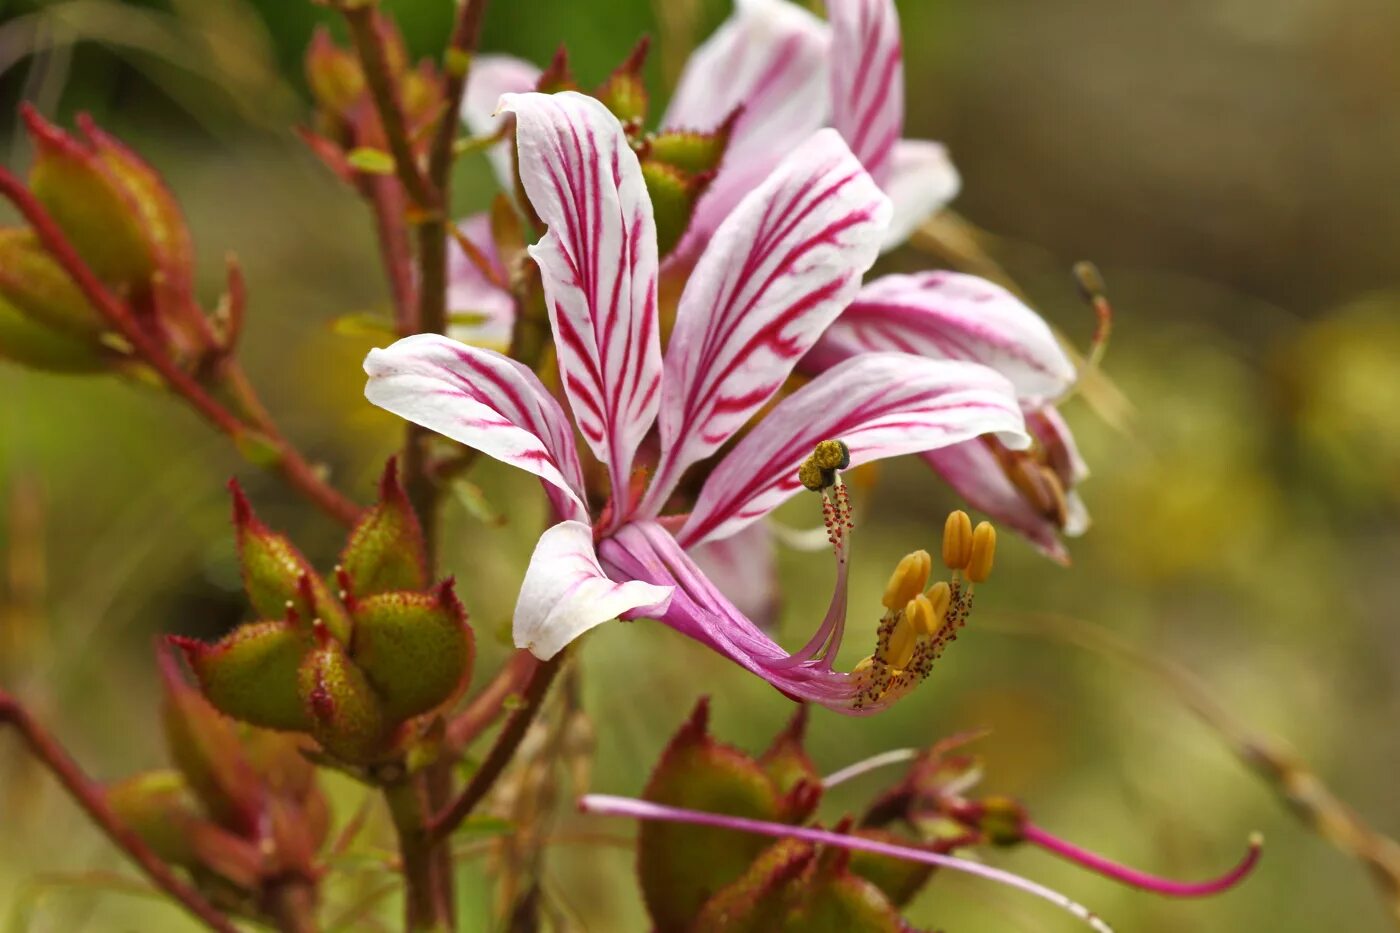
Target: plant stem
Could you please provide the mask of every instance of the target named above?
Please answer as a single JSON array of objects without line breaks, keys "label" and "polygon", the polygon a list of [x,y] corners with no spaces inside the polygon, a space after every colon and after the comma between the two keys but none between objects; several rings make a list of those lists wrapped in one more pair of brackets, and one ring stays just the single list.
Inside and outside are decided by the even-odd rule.
[{"label": "plant stem", "polygon": [[523,706],[513,712],[497,738],[486,759],[459,796],[448,809],[438,812],[427,825],[432,840],[444,840],[457,828],[488,793],[511,760],[539,710],[546,695],[566,656],[566,651],[562,651],[549,660],[542,663],[536,668],[525,694]]},{"label": "plant stem", "polygon": [[13,174],[0,167],[0,193],[20,211],[47,250],[61,266],[92,305],[132,347],[137,357],[153,368],[169,389],[184,399],[212,425],[237,443],[252,441],[257,433],[275,449],[275,467],[288,484],[340,522],[353,523],[361,509],[330,486],[269,421],[254,431],[208,392],[194,377],[180,368],[162,346],[142,327],[130,311],[87,266],[52,217]]},{"label": "plant stem", "polygon": [[405,884],[405,929],[416,932],[443,933],[454,928],[451,878],[442,878],[436,863],[434,849],[436,845],[425,822],[424,785],[420,775],[385,785],[383,789],[399,840]]},{"label": "plant stem", "polygon": [[231,921],[208,902],[200,893],[176,876],[168,865],[132,830],[121,821],[108,805],[103,789],[88,778],[62,746],[31,715],[18,700],[4,691],[0,691],[0,722],[14,726],[30,751],[58,780],[67,792],[116,846],[129,856],[155,885],[165,892],[208,927],[221,933],[239,933]]},{"label": "plant stem", "polygon": [[360,59],[368,88],[383,127],[386,140],[395,164],[395,172],[408,195],[419,207],[430,208],[435,200],[431,187],[420,171],[413,153],[393,74],[389,65],[383,33],[377,20],[378,14],[375,4],[347,4],[341,6],[357,55]]},{"label": "plant stem", "polygon": [[491,682],[459,713],[448,724],[445,744],[452,754],[458,752],[488,728],[500,714],[508,698],[524,689],[540,665],[539,660],[527,650],[519,648],[497,673]]},{"label": "plant stem", "polygon": [[290,878],[274,886],[266,896],[266,910],[282,933],[317,933],[319,927],[315,919],[316,903],[315,889],[311,883],[299,878]]}]

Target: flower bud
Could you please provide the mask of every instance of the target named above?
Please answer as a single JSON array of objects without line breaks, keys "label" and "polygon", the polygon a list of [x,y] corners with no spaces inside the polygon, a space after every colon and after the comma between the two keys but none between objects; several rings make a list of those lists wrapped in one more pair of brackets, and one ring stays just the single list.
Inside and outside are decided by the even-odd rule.
[{"label": "flower bud", "polygon": [[978,805],[980,812],[978,827],[986,836],[991,844],[999,846],[1010,846],[1023,842],[1026,817],[1025,809],[1015,799],[999,796],[984,798]]},{"label": "flower bud", "polygon": [[199,809],[183,774],[173,769],[139,773],[109,786],[105,792],[106,802],[119,820],[131,829],[163,860],[171,864],[188,867],[196,863],[196,853],[190,838],[190,827],[200,819]]},{"label": "flower bud", "polygon": [[174,636],[169,641],[183,650],[205,696],[216,709],[243,722],[272,729],[308,731],[313,725],[300,696],[298,674],[302,662],[313,647],[310,634],[285,622],[265,621],[241,626],[213,645]]},{"label": "flower bud", "polygon": [[793,839],[782,839],[769,845],[735,881],[721,888],[708,898],[687,929],[736,931],[740,933],[758,933],[762,931],[786,929],[785,920],[794,883],[811,867],[816,857],[817,849],[812,843]]},{"label": "flower bud", "polygon": [[648,37],[643,37],[634,48],[626,60],[615,69],[593,95],[605,105],[625,127],[630,124],[638,127],[645,122],[649,106],[649,96],[641,74],[650,43]]},{"label": "flower bud", "polygon": [[822,779],[804,748],[805,734],[808,717],[808,706],[800,705],[787,726],[775,739],[773,743],[759,758],[758,762],[772,781],[781,798],[784,822],[802,823],[813,814],[822,797]]},{"label": "flower bud", "polygon": [[52,329],[95,345],[110,328],[96,310],[89,303],[68,275],[42,246],[33,232],[26,229],[0,229],[0,295],[27,317]]},{"label": "flower bud", "polygon": [[219,712],[185,680],[169,647],[161,646],[156,653],[164,694],[162,715],[167,745],[174,763],[186,777],[190,788],[217,822],[244,835],[256,834],[265,798],[263,786],[245,755],[234,723]]},{"label": "flower bud", "polygon": [[873,933],[901,933],[908,928],[899,913],[876,884],[849,870],[850,856],[844,850],[824,853],[817,870],[806,874],[798,885],[785,892],[790,907],[785,917],[785,930],[858,930]]},{"label": "flower bud", "polygon": [[[851,853],[849,867],[852,872],[877,886],[889,902],[896,907],[902,907],[910,902],[929,880],[933,872],[933,867],[926,864],[904,859],[898,859],[858,850]],[[909,839],[883,829],[861,827],[853,832],[855,836],[901,846],[916,845]]]},{"label": "flower bud", "polygon": [[728,146],[734,115],[718,128],[710,133],[675,129],[664,130],[649,137],[646,152],[650,159],[673,167],[693,175],[712,173],[718,170]]},{"label": "flower bud", "polygon": [[[712,893],[740,878],[768,844],[762,838],[725,829],[650,822],[640,827],[638,869],[646,905],[657,930],[690,929],[693,919]],[[766,820],[780,819],[782,807],[774,783],[759,765],[741,751],[716,741],[708,734],[708,702],[702,699],[689,719],[669,743],[643,794],[651,802]]]},{"label": "flower bud", "polygon": [[666,256],[677,246],[690,224],[696,203],[710,182],[712,175],[692,175],[673,166],[651,159],[641,161],[641,169],[654,209],[659,255]]},{"label": "flower bud", "polygon": [[400,592],[375,595],[364,600],[355,608],[353,661],[383,699],[384,714],[392,721],[400,721],[429,711],[452,697],[469,680],[474,654],[473,636],[449,580],[432,594]]},{"label": "flower bud", "polygon": [[423,590],[428,584],[425,542],[419,521],[398,479],[396,461],[392,458],[386,466],[381,482],[379,502],[360,519],[351,533],[338,565],[352,585],[348,595],[362,597],[394,591]]},{"label": "flower bud", "polygon": [[39,322],[0,293],[0,358],[38,370],[69,373],[90,373],[104,371],[111,366],[112,356],[90,342],[55,329]]},{"label": "flower bud", "polygon": [[565,91],[578,90],[579,86],[572,72],[566,47],[561,45],[556,51],[550,62],[538,78],[535,90],[540,93],[551,94]]},{"label": "flower bud", "polygon": [[362,670],[352,662],[343,645],[318,624],[316,628],[316,646],[304,659],[298,672],[299,695],[311,725],[310,732],[329,754],[350,763],[367,764],[382,758],[390,751],[391,721],[387,715],[383,701],[370,684]]},{"label": "flower bud", "polygon": [[324,26],[316,28],[308,47],[304,62],[305,73],[310,91],[321,113],[327,132],[335,132],[343,129],[349,120],[349,113],[354,105],[360,101],[366,90],[364,74],[354,54],[350,51],[337,46]]},{"label": "flower bud", "polygon": [[243,581],[248,598],[257,615],[267,619],[286,616],[289,605],[299,620],[322,619],[337,638],[348,642],[351,624],[344,608],[332,595],[328,587],[297,548],[284,536],[273,532],[257,518],[239,484],[235,480],[230,482],[233,505],[233,516]]},{"label": "flower bud", "polygon": [[82,140],[43,120],[31,107],[21,111],[35,145],[35,159],[30,176],[30,188],[100,279],[145,291],[158,271],[169,281],[187,284],[192,276],[192,250],[186,225],[176,202],[156,172],[129,149],[98,129],[85,115],[78,120]]}]

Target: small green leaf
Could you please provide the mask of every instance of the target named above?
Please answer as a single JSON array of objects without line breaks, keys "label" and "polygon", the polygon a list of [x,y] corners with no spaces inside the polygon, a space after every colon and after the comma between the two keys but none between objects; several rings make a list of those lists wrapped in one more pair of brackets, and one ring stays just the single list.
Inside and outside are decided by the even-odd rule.
[{"label": "small green leaf", "polygon": [[368,174],[383,175],[392,175],[395,171],[395,160],[390,154],[382,150],[366,147],[359,147],[350,151],[347,155],[347,161],[349,165],[357,170]]}]

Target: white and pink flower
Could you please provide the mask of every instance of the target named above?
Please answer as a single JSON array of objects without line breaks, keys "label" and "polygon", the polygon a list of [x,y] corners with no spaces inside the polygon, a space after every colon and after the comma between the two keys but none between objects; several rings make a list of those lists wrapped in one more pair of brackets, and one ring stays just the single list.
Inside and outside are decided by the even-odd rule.
[{"label": "white and pink flower", "polygon": [[[891,213],[889,202],[834,129],[822,129],[801,142],[727,215],[690,274],[663,354],[657,303],[658,259],[651,203],[623,127],[601,103],[579,93],[505,95],[501,107],[515,115],[520,180],[548,233],[529,251],[540,269],[568,411],[525,366],[497,353],[436,335],[411,336],[367,357],[367,397],[376,404],[541,478],[559,521],[542,535],[525,577],[513,625],[516,643],[547,659],[582,633],[612,618],[654,618],[714,648],[791,695],[847,710],[854,706],[862,678],[834,670],[835,648],[791,654],[768,636],[707,579],[685,550],[738,534],[801,490],[797,471],[819,442],[838,437],[847,447],[850,465],[946,447],[992,433],[1011,450],[1030,443],[1012,382],[983,364],[896,352],[858,353],[829,367],[750,425],[859,291],[861,278],[877,256]],[[688,514],[668,514],[677,485],[690,468],[718,453],[745,429],[709,472]],[[607,468],[612,493],[603,504],[588,501],[582,463],[589,456]],[[841,577],[823,633],[839,632],[845,617],[845,550],[839,548]]]}]

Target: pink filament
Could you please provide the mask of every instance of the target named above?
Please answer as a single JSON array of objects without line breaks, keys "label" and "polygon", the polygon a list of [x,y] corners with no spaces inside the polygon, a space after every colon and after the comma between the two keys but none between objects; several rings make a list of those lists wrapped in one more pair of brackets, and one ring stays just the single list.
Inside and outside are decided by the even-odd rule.
[{"label": "pink filament", "polygon": [[1203,897],[1220,893],[1233,887],[1249,875],[1261,858],[1262,840],[1258,835],[1251,837],[1246,855],[1235,867],[1217,878],[1198,883],[1182,882],[1162,878],[1122,865],[1061,839],[1026,821],[1021,830],[1024,840],[1095,872],[1134,887],[1170,897],[1183,898]]}]

